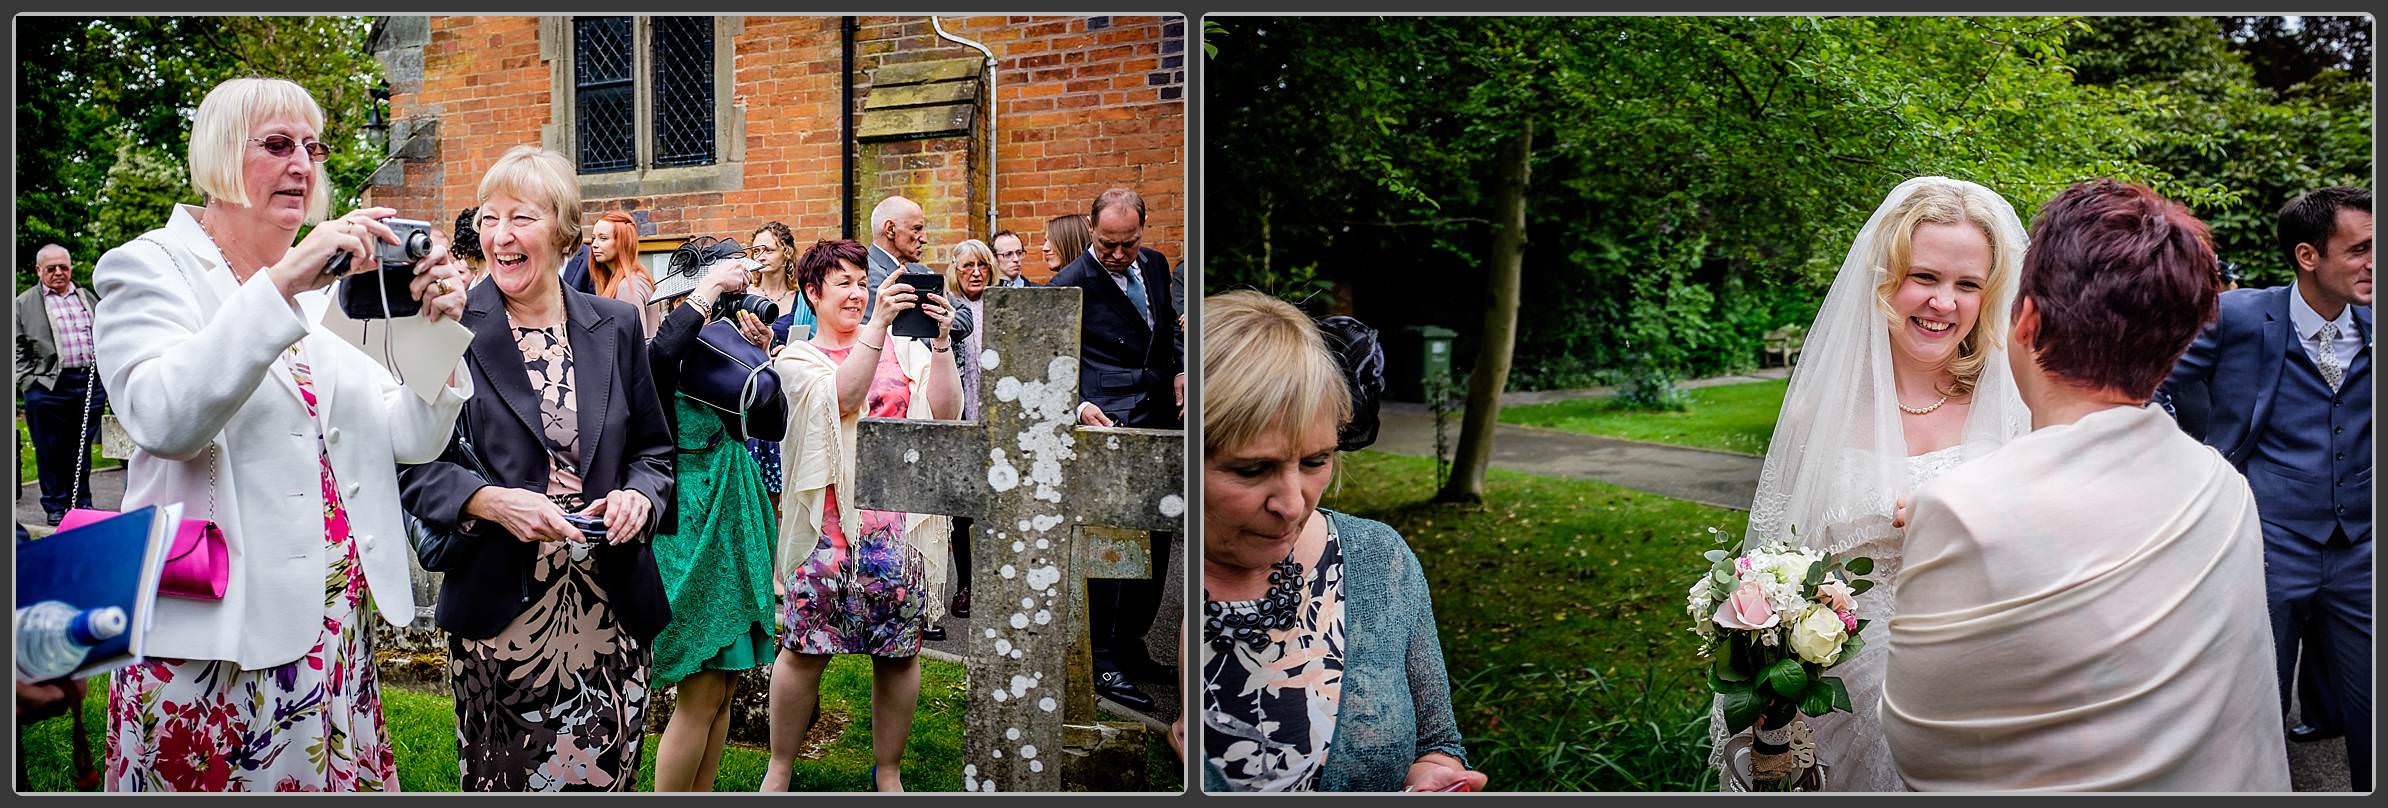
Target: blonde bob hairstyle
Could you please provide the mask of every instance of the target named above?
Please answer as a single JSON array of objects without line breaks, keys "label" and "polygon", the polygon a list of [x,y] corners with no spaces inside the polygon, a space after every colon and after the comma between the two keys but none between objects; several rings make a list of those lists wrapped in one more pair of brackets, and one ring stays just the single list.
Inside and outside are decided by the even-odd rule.
[{"label": "blonde bob hairstyle", "polygon": [[[288,80],[250,77],[229,79],[212,88],[196,110],[187,153],[192,187],[207,198],[245,208],[251,205],[245,180],[244,158],[255,125],[279,119],[297,119],[322,134],[324,117],[321,107],[303,87]],[[324,220],[328,210],[330,191],[324,165],[312,162],[305,221],[310,224]]]},{"label": "blonde bob hairstyle", "polygon": [[967,239],[953,247],[951,259],[944,273],[946,288],[944,295],[952,302],[958,301],[962,282],[961,265],[966,258],[976,257],[986,269],[989,287],[996,285],[995,263],[992,250],[983,242],[977,239]]},{"label": "blonde bob hairstyle", "polygon": [[580,196],[573,164],[561,154],[528,144],[510,148],[487,171],[478,187],[475,206],[485,206],[491,198],[500,194],[547,208],[556,224],[557,250],[560,254],[576,250],[581,244],[582,232]]},{"label": "blonde bob hairstyle", "polygon": [[1875,253],[1882,276],[1875,289],[1877,308],[1893,329],[1904,319],[1892,309],[1891,298],[1910,275],[1914,232],[1925,224],[1970,225],[1985,236],[1991,248],[1991,262],[1984,281],[1977,317],[1973,327],[1963,336],[1947,366],[1953,381],[1942,393],[1959,399],[1972,393],[1993,349],[2003,346],[1997,326],[2006,305],[2001,295],[2007,275],[2018,271],[2024,245],[2001,240],[1996,204],[1974,188],[1935,183],[1916,189],[1892,212],[1888,225],[1876,236]]},{"label": "blonde bob hairstyle", "polygon": [[1235,291],[1202,300],[1202,420],[1205,457],[1247,446],[1273,434],[1296,446],[1319,418],[1339,429],[1351,416],[1352,402],[1341,371],[1312,320],[1290,303],[1252,291]]}]

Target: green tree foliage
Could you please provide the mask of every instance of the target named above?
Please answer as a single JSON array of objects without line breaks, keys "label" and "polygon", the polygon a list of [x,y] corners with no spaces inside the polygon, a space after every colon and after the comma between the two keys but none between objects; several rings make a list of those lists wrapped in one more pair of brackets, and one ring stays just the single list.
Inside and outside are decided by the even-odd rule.
[{"label": "green tree foliage", "polygon": [[334,190],[333,213],[352,208],[381,154],[366,132],[371,87],[380,84],[381,69],[366,50],[371,21],[363,17],[215,16],[207,17],[26,17],[18,18],[17,273],[20,288],[32,284],[32,255],[43,243],[61,243],[74,255],[80,283],[103,252],[165,222],[171,203],[200,201],[188,182],[187,151],[191,119],[206,92],[225,79],[246,76],[285,77],[307,88],[327,112],[321,139],[336,150],[327,166]]},{"label": "green tree foliage", "polygon": [[[2283,30],[2283,18],[2093,17],[2074,43],[2078,81],[2102,87],[2134,104],[2136,123],[2151,135],[2139,158],[2161,167],[2181,185],[2212,191],[2182,198],[2211,227],[2220,259],[2238,266],[2243,283],[2266,286],[2288,283],[2293,272],[2276,243],[2276,215],[2283,203],[2308,190],[2333,185],[2368,185],[2372,170],[2370,81],[2346,69],[2353,48],[2360,47],[2363,66],[2369,63],[2368,21],[2357,18],[2299,17],[2299,30],[2317,39],[2308,43]],[[2335,21],[2351,20],[2366,24],[2349,29]]]},{"label": "green tree foliage", "polygon": [[1530,117],[1536,128],[1515,388],[1714,373],[1754,366],[1765,329],[1809,321],[1854,232],[1890,188],[1907,177],[1934,174],[1974,180],[2003,193],[2028,220],[2039,203],[2073,181],[2105,175],[2145,182],[2215,218],[2227,255],[2254,257],[2267,239],[2273,191],[2369,171],[2368,79],[2333,70],[2280,98],[2258,85],[2218,24],[2207,18],[2147,18],[2143,32],[2110,27],[2118,21],[2069,18],[1578,17],[1574,18],[1228,18],[1209,72],[1207,275],[1212,288],[1280,288],[1305,271],[1338,290],[1330,299],[1383,328],[1430,323],[1461,329],[1460,356],[1472,356],[1493,234],[1489,204],[1497,139]]}]

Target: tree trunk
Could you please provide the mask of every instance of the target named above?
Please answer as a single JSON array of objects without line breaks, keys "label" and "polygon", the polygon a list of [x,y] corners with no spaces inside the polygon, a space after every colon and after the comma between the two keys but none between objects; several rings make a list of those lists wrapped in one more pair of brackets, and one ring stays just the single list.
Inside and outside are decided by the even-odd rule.
[{"label": "tree trunk", "polygon": [[1498,168],[1500,175],[1495,194],[1496,227],[1487,283],[1488,298],[1452,473],[1436,500],[1471,503],[1482,501],[1485,472],[1489,464],[1500,401],[1513,358],[1521,284],[1526,221],[1525,208],[1533,127],[1529,119],[1518,133],[1503,144]]}]

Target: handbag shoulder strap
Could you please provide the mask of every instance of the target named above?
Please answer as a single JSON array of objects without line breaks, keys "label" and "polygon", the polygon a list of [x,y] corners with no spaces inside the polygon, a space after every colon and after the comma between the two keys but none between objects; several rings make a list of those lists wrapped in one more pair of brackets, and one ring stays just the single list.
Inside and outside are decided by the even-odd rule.
[{"label": "handbag shoulder strap", "polygon": [[[87,381],[87,390],[83,410],[82,426],[77,436],[78,446],[75,471],[70,492],[69,504],[80,501],[84,470],[90,451],[90,421],[95,394],[100,387],[100,380],[95,376]],[[210,475],[208,488],[209,494],[208,519],[213,520],[217,512],[218,460],[216,442],[212,437],[208,444],[209,467]],[[148,242],[162,250],[188,282],[191,278],[190,271],[183,259],[183,252],[145,233],[135,240]],[[198,288],[193,281],[194,292]]]}]

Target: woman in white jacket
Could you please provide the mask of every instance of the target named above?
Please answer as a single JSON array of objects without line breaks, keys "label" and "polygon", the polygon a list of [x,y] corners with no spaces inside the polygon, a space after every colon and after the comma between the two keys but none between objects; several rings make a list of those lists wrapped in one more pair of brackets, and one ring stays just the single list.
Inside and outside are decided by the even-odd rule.
[{"label": "woman in white jacket", "polygon": [[[327,302],[327,259],[348,252],[353,271],[375,271],[374,240],[396,244],[387,208],[366,208],[320,224],[294,245],[300,225],[321,220],[328,202],[322,110],[303,88],[284,80],[244,78],[218,84],[197,109],[190,146],[192,181],[206,205],[176,207],[169,223],[105,254],[94,271],[101,301],[94,321],[99,371],[136,450],[128,462],[124,509],[180,502],[185,518],[214,520],[224,533],[231,560],[222,600],[158,598],[144,662],[116,672],[109,690],[107,788],[128,791],[396,790],[396,768],[380,709],[365,604],[372,603],[394,624],[406,625],[415,613],[395,478],[396,463],[421,463],[440,455],[471,386],[458,371],[433,402],[426,403],[363,352],[314,322]],[[443,245],[436,245],[410,287],[428,319],[455,317],[466,297]]]}]

